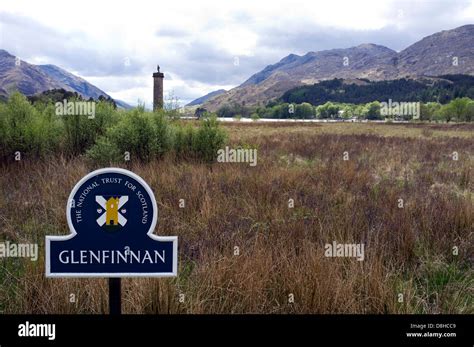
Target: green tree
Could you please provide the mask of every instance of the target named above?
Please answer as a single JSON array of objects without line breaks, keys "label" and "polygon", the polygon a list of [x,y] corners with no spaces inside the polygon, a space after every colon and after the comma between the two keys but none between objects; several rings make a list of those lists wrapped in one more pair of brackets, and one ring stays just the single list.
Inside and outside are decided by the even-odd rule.
[{"label": "green tree", "polygon": [[295,113],[296,118],[301,119],[307,119],[314,118],[314,110],[312,105],[308,103],[303,103],[296,106]]},{"label": "green tree", "polygon": [[369,120],[378,120],[382,119],[381,114],[381,110],[380,103],[377,101],[373,101],[375,102],[368,103],[366,106],[367,109],[366,114],[366,118]]},{"label": "green tree", "polygon": [[458,98],[453,100],[448,104],[444,107],[445,116],[448,122],[452,119],[459,121],[465,121],[468,117],[469,110],[468,106],[471,101],[470,99],[465,97],[466,98]]},{"label": "green tree", "polygon": [[442,106],[439,103],[435,102],[429,102],[425,104],[423,103],[420,104],[420,120],[429,121],[436,119],[436,114]]},{"label": "green tree", "polygon": [[337,117],[340,107],[330,102],[326,102],[326,103],[317,107],[317,112],[318,118],[324,119]]},{"label": "green tree", "polygon": [[465,121],[469,122],[474,121],[474,100],[471,100],[468,104],[466,110],[464,121]]}]

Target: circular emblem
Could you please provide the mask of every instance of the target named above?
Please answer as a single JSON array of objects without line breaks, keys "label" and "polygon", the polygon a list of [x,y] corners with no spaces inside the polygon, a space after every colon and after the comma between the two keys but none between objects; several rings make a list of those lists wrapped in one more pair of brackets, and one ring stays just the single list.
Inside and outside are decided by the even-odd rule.
[{"label": "circular emblem", "polygon": [[157,218],[157,208],[154,194],[148,185],[141,178],[130,171],[118,168],[107,168],[94,171],[87,175],[76,184],[69,197],[67,211],[67,218],[71,231],[77,233],[94,234],[95,238],[101,233],[122,235],[126,238],[128,233],[145,233],[152,232],[156,224]]}]

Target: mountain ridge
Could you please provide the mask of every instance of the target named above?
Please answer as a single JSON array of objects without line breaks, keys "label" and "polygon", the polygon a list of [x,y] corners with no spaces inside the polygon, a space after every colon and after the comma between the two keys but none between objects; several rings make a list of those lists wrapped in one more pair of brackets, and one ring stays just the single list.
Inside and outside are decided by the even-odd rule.
[{"label": "mountain ridge", "polygon": [[75,91],[84,96],[88,97],[92,97],[94,99],[98,99],[100,95],[106,97],[109,95],[97,87],[88,82],[84,79],[69,72],[55,65],[49,64],[44,65],[37,65],[39,69],[49,76],[62,83],[68,86]]},{"label": "mountain ridge", "polygon": [[274,64],[268,65],[260,71],[252,75],[240,85],[216,97],[211,98],[202,105],[207,109],[214,111],[226,104],[235,102],[249,106],[261,105],[272,99],[278,98],[285,92],[293,88],[304,85],[309,85],[322,81],[336,78],[349,79],[367,79],[373,81],[453,74],[463,74],[474,75],[474,25],[470,24],[453,29],[441,31],[427,36],[398,52],[382,45],[371,43],[363,43],[353,47],[308,52],[304,55],[290,54]]},{"label": "mountain ridge", "polygon": [[215,97],[224,93],[227,91],[225,89],[218,89],[196,99],[195,99],[184,106],[194,106],[199,105],[211,98]]},{"label": "mountain ridge", "polygon": [[[5,99],[14,91],[18,91],[27,96],[38,95],[49,90],[62,89],[72,92],[76,92],[87,99],[92,98],[96,100],[101,96],[107,98],[111,98],[108,94],[84,79],[69,72],[62,68],[52,64],[38,65],[31,64],[27,62],[17,58],[4,49],[0,49],[0,98]],[[119,107],[126,109],[133,107],[120,100],[114,100]]]}]

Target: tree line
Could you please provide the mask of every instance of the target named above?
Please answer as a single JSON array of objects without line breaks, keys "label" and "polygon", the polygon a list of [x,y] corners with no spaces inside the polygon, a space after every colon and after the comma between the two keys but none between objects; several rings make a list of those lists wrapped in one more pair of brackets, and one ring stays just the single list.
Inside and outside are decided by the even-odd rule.
[{"label": "tree line", "polygon": [[408,102],[417,101],[425,103],[434,102],[445,104],[456,98],[468,97],[474,100],[474,77],[467,75],[443,75],[435,78],[403,79],[384,81],[369,81],[365,79],[359,79],[358,83],[347,83],[342,79],[334,79],[320,82],[312,85],[296,87],[284,93],[278,101],[297,104],[307,102],[313,105],[320,105],[329,101],[333,102],[358,104],[367,103],[374,101],[383,101],[389,99]]},{"label": "tree line", "polygon": [[226,107],[226,113],[218,112],[219,117],[249,117],[253,119],[265,118],[270,119],[357,119],[380,120],[390,119],[397,120],[417,120],[443,122],[469,122],[474,121],[474,100],[466,97],[454,99],[444,105],[437,102],[420,103],[414,107],[415,113],[391,112],[391,114],[384,114],[384,106],[380,101],[375,101],[363,104],[356,104],[327,102],[321,105],[315,106],[305,102],[300,104],[282,103],[273,102],[264,107],[248,108],[242,113],[242,105],[235,108],[231,105]]},{"label": "tree line", "polygon": [[[265,106],[250,107],[237,103],[233,103],[222,106],[216,113],[221,117],[242,117],[280,119],[290,118],[299,119],[310,119],[314,118],[325,119],[350,118],[376,120],[390,119],[409,120],[416,119],[428,121],[446,121],[469,122],[474,120],[474,77],[465,75],[445,75],[432,80],[426,79],[422,82],[414,80],[400,79],[401,80],[371,82],[367,80],[361,80],[365,85],[347,84],[341,79],[336,79],[325,81],[309,86],[298,87],[288,91],[279,99],[270,100]],[[392,102],[397,103],[420,103],[415,113],[392,112],[388,114],[384,113],[384,103]]]}]

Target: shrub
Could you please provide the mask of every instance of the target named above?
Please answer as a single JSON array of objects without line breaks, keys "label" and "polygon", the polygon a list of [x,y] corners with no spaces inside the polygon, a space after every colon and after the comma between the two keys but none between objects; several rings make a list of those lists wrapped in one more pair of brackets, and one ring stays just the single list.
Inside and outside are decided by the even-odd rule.
[{"label": "shrub", "polygon": [[109,129],[107,136],[112,144],[122,153],[128,151],[133,158],[137,158],[140,160],[150,160],[155,154],[156,145],[157,141],[155,135],[154,124],[150,115],[143,112],[141,109],[137,108],[121,118],[117,125]]},{"label": "shrub", "polygon": [[217,154],[218,149],[222,148],[226,140],[226,135],[224,131],[219,128],[217,120],[214,116],[210,118],[201,121],[201,124],[195,135],[193,139],[193,152],[202,160],[210,162],[214,160]]},{"label": "shrub", "polygon": [[[95,115],[92,119],[86,115],[68,115],[60,116],[63,120],[65,132],[65,148],[67,153],[75,155],[82,153],[93,145],[100,136],[104,135],[107,129],[117,121],[119,112],[115,112],[113,105],[106,101],[96,102],[95,109]],[[72,101],[82,101],[84,100],[69,100]]]},{"label": "shrub", "polygon": [[107,137],[100,137],[97,141],[95,145],[88,150],[87,149],[86,156],[96,163],[101,165],[106,166],[112,163],[120,161],[120,160],[124,154],[120,152],[116,145],[111,142]]},{"label": "shrub", "polygon": [[52,106],[43,105],[37,109],[29,103],[25,96],[19,93],[13,93],[6,104],[0,107],[0,155],[3,157],[9,157],[13,158],[14,153],[18,151],[23,154],[27,154],[39,157],[43,157],[49,153],[59,148],[61,127],[60,124],[54,114]]},{"label": "shrub", "polygon": [[256,121],[260,119],[259,115],[257,114],[259,113],[252,113],[251,118],[253,121]]},{"label": "shrub", "polygon": [[105,164],[121,160],[125,152],[129,152],[132,159],[145,161],[160,157],[173,149],[181,157],[191,157],[208,161],[213,160],[217,151],[226,139],[225,133],[218,126],[217,119],[205,117],[197,128],[190,125],[184,126],[176,122],[172,124],[167,111],[146,112],[142,105],[130,111],[115,110],[111,103],[102,101],[95,103],[95,115],[91,118],[86,115],[57,115],[56,105],[49,101],[39,101],[32,105],[21,93],[14,93],[5,104],[0,103],[0,156],[2,160],[14,159],[16,151],[39,158],[51,153],[65,153],[71,155],[86,153],[87,157],[97,163]]},{"label": "shrub", "polygon": [[152,119],[154,128],[155,144],[155,155],[160,156],[171,149],[173,145],[173,130],[170,126],[169,121],[166,114],[162,111],[159,111],[152,114]]},{"label": "shrub", "polygon": [[192,149],[195,137],[196,137],[196,130],[190,125],[185,126],[178,126],[174,128],[174,149],[176,153],[179,157],[184,157],[192,155]]},{"label": "shrub", "polygon": [[[173,132],[166,114],[162,111],[152,113],[146,112],[141,106],[131,111],[122,113],[116,125],[112,126],[106,133],[87,153],[89,158],[99,163],[111,161],[121,157],[125,152],[129,152],[131,157],[139,160],[146,161],[156,157],[160,157],[171,149],[173,145]],[[106,152],[110,150],[110,155]]]}]

